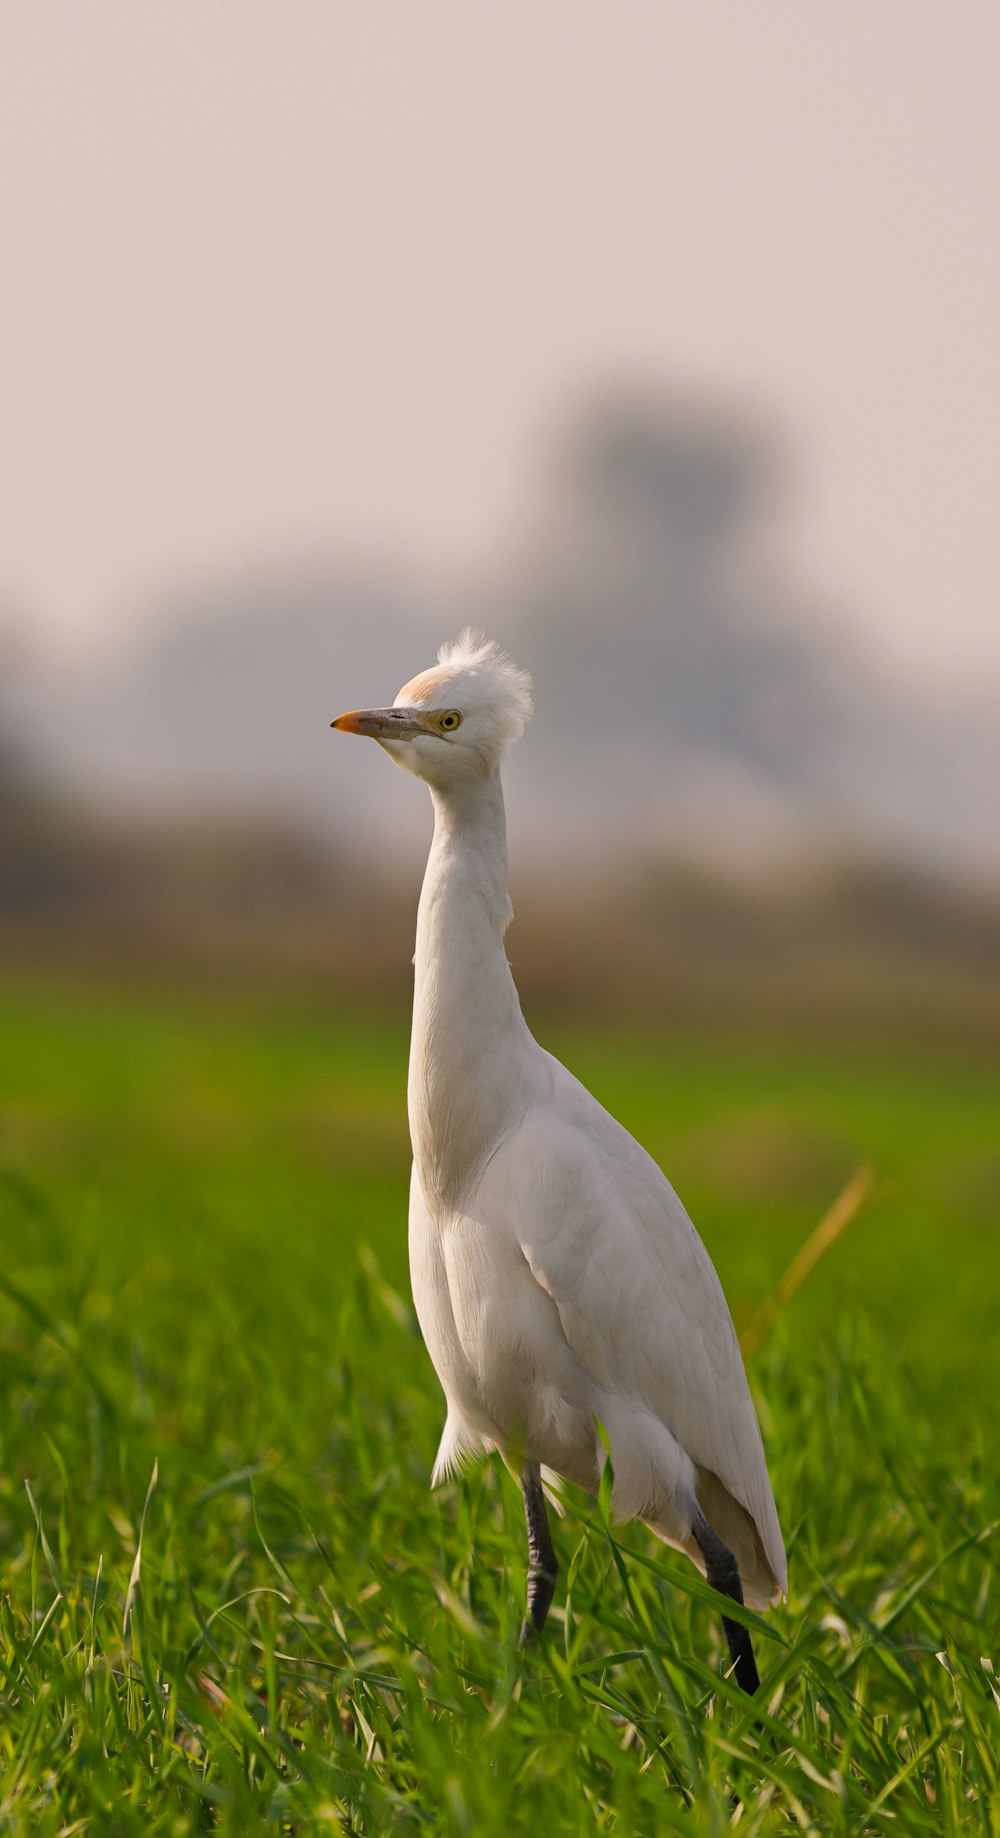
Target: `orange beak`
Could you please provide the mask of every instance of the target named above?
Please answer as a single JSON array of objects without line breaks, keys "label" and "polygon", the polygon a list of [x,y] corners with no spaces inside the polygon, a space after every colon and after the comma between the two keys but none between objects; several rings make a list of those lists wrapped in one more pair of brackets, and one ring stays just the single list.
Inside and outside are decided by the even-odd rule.
[{"label": "orange beak", "polygon": [[382,740],[407,740],[424,731],[419,721],[414,718],[414,711],[405,707],[390,707],[381,709],[355,710],[344,713],[331,723],[332,727],[341,731]]}]

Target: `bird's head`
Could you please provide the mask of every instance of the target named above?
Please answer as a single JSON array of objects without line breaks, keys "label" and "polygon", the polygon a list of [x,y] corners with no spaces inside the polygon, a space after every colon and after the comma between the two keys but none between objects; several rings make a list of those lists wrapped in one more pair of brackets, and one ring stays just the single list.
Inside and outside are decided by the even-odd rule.
[{"label": "bird's head", "polygon": [[532,712],[530,676],[519,670],[497,644],[479,630],[466,628],[456,640],[440,647],[437,664],[415,677],[399,691],[392,707],[354,711],[341,715],[331,724],[336,729],[375,738],[393,760],[442,792],[495,770],[506,748],[519,737]]}]

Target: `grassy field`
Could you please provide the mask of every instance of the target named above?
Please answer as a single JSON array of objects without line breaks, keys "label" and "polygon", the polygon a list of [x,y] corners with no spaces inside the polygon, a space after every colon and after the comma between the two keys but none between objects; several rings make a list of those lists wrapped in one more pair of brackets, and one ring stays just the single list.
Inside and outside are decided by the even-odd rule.
[{"label": "grassy field", "polygon": [[525,1581],[520,1495],[496,1465],[430,1495],[427,1480],[444,1412],[409,1304],[405,1262],[405,1029],[376,1018],[35,988],[0,1000],[0,1353],[1,1833],[315,1833],[543,1834],[1000,1832],[998,1591],[987,1534],[996,1517],[1000,1078],[982,1058],[806,1046],[539,1031],[664,1163],[709,1245],[739,1320],[763,1298],[846,1178],[865,1161],[879,1174],[873,1199],[778,1322],[751,1368],[790,1554],[791,1599],[759,1628],[760,1724],[725,1677],[718,1614],[693,1570],[635,1528],[608,1527],[597,1504],[575,1498],[556,1532],[563,1575],[545,1643],[524,1657],[515,1648]]}]

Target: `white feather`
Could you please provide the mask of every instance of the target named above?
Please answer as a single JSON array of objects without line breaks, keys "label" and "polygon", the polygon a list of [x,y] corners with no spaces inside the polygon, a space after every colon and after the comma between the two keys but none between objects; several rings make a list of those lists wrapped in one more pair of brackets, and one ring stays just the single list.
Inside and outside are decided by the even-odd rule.
[{"label": "white feather", "polygon": [[613,1507],[624,1518],[638,1517],[704,1567],[692,1530],[699,1508],[738,1559],[746,1602],[763,1607],[787,1586],[784,1550],[759,1431],[728,1309],[711,1261],[675,1193],[651,1159],[563,1066],[537,1046],[524,1021],[502,942],[510,913],[499,757],[530,715],[530,681],[481,633],[467,631],[439,653],[439,665],[402,690],[396,702],[458,709],[463,723],[447,741],[420,736],[399,760],[428,780],[435,806],[435,831],[419,906],[408,1106],[414,1155],[410,1216],[410,1254],[414,1297],[421,1328],[447,1399],[447,1421],[434,1471],[438,1481],[475,1453],[496,1447],[514,1467],[527,1460],[594,1491],[605,1457],[595,1418],[607,1431],[614,1471]]}]

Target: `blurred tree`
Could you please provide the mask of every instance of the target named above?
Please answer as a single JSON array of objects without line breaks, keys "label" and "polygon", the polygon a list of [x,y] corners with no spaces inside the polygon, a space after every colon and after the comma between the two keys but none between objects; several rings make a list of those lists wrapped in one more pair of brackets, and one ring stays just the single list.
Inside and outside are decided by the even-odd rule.
[{"label": "blurred tree", "polygon": [[821,796],[845,717],[834,642],[817,611],[789,588],[765,553],[766,515],[782,480],[774,439],[764,427],[707,409],[641,398],[615,397],[590,409],[557,448],[541,535],[524,559],[516,589],[516,622],[531,633],[530,656],[545,714],[537,738],[554,773],[545,786],[564,807],[579,801],[582,774],[588,815],[637,832],[650,800],[669,795],[675,820],[686,802],[695,811],[710,804],[713,781],[739,802],[739,788],[794,811]]}]

